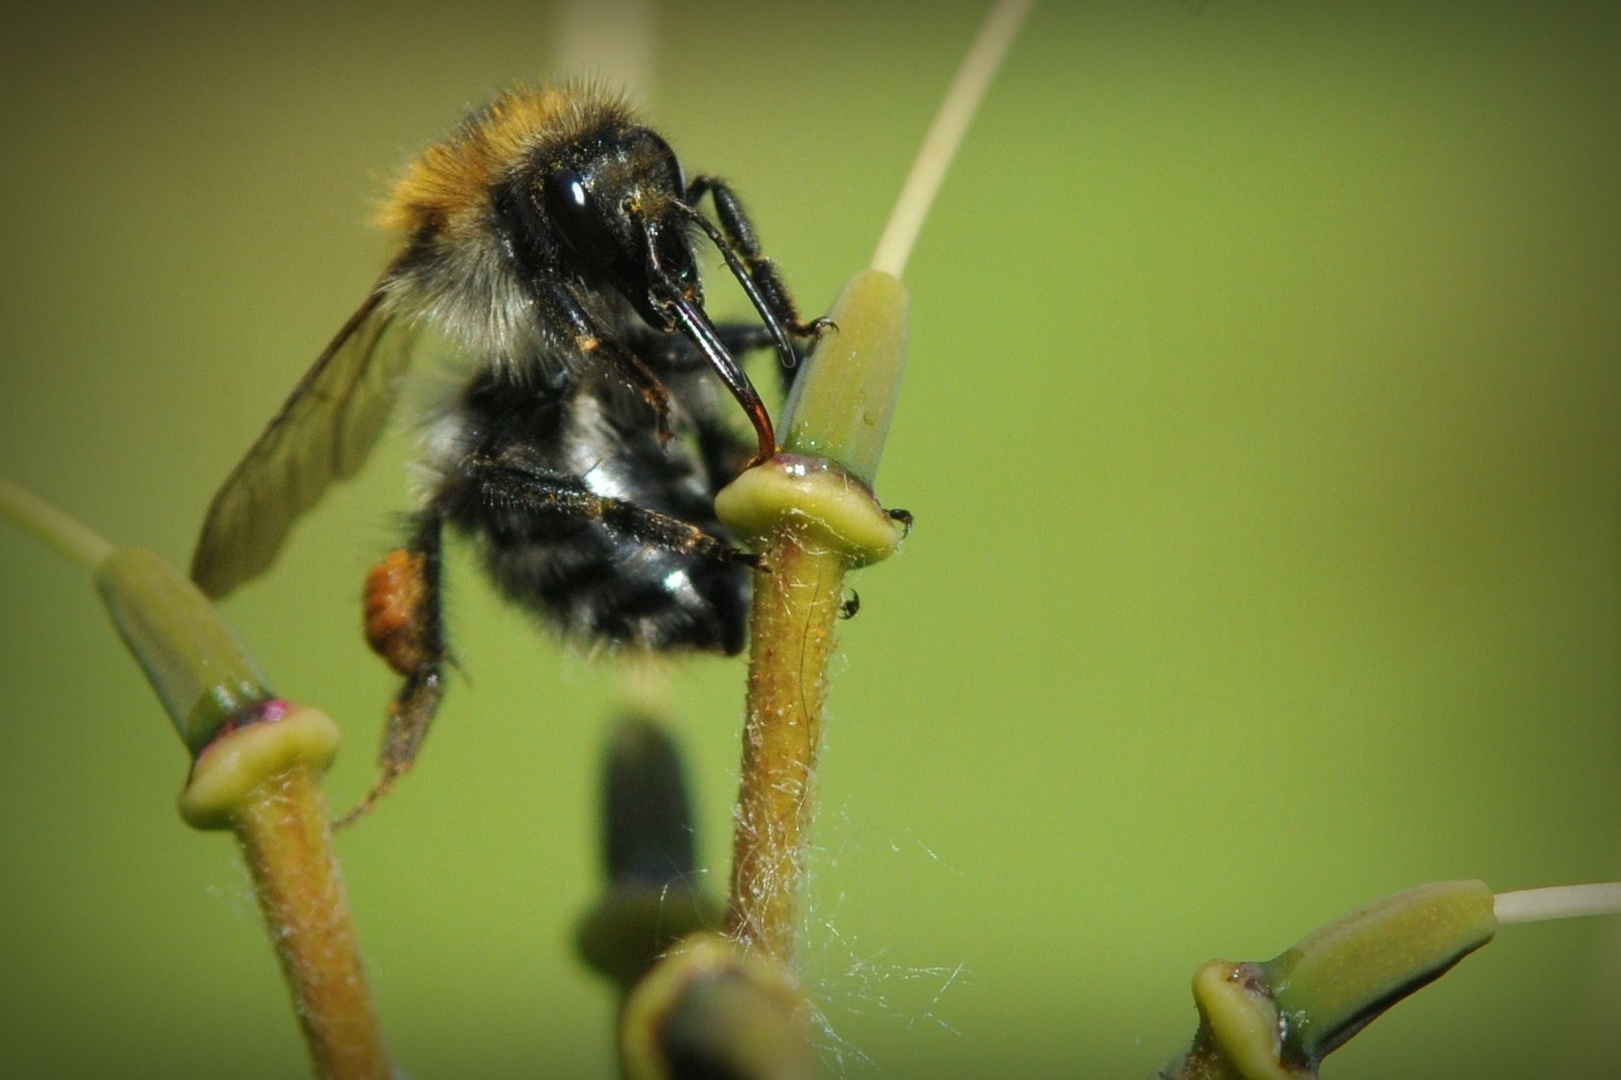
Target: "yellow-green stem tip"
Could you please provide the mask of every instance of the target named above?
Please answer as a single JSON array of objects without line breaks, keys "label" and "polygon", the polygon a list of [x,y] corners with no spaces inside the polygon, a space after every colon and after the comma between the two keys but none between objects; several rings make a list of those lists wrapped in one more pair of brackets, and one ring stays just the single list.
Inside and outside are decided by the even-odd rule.
[{"label": "yellow-green stem tip", "polygon": [[178,801],[182,819],[195,828],[205,830],[230,828],[238,811],[269,779],[296,767],[306,767],[320,775],[334,758],[340,742],[338,726],[320,710],[296,706],[285,713],[229,731],[204,748],[195,761],[190,778]]}]

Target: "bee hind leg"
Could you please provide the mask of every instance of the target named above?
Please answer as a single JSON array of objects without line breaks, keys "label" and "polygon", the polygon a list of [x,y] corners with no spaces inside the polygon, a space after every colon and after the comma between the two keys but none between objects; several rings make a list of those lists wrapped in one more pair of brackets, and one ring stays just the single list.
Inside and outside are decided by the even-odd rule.
[{"label": "bee hind leg", "polygon": [[379,761],[381,775],[357,805],[335,823],[340,828],[362,818],[412,765],[429,730],[443,695],[443,668],[448,659],[443,630],[440,590],[442,512],[432,505],[417,515],[414,530],[406,545],[389,552],[368,575],[364,593],[366,637],[371,648],[405,679],[391,705]]}]

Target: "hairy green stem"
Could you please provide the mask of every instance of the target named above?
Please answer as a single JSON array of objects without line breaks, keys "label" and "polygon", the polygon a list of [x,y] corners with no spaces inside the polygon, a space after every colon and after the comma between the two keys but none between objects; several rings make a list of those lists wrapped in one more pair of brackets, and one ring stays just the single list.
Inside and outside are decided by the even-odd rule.
[{"label": "hairy green stem", "polygon": [[898,280],[872,270],[855,275],[829,313],[837,328],[824,335],[802,373],[784,425],[792,434],[785,452],[742,475],[718,495],[715,507],[722,521],[761,550],[762,564],[754,580],[749,681],[728,924],[733,937],[786,965],[792,960],[809,830],[814,816],[814,784],[835,623],[843,607],[845,572],[883,559],[896,550],[905,528],[878,504],[871,490],[904,364],[906,291]]},{"label": "hairy green stem", "polygon": [[999,0],[982,26],[928,135],[870,267],[853,275],[828,313],[830,325],[795,381],[781,425],[787,436],[777,457],[745,473],[716,496],[716,513],[728,527],[763,551],[762,569],[755,577],[749,687],[728,927],[733,936],[787,964],[792,957],[808,830],[812,821],[827,664],[834,645],[834,623],[843,607],[845,572],[886,558],[896,549],[911,519],[904,512],[886,513],[873,496],[872,486],[893,415],[906,354],[908,295],[899,277],[939,184],[971,117],[1032,1]]},{"label": "hairy green stem", "polygon": [[755,646],[751,655],[743,746],[742,781],[736,813],[729,930],[734,937],[786,964],[791,960],[799,921],[798,896],[803,875],[808,831],[814,817],[814,782],[827,689],[827,664],[833,649],[844,574],[849,564],[845,555],[806,545],[803,534],[789,527],[775,536],[764,554],[769,570],[756,573],[752,618]]},{"label": "hairy green stem", "polygon": [[212,604],[183,574],[155,553],[136,547],[117,547],[55,507],[0,476],[0,511],[64,554],[89,568],[115,627],[141,668],[194,760],[180,803],[181,816],[196,829],[232,829],[246,862],[318,1076],[326,1080],[387,1080],[392,1075],[364,978],[334,854],[319,779],[336,752],[339,732],[327,716],[274,698],[254,658]]},{"label": "hairy green stem", "polygon": [[316,769],[302,763],[270,778],[237,808],[232,824],[285,977],[318,1076],[326,1080],[388,1080],[391,1071],[363,974],[331,841],[330,829]]}]

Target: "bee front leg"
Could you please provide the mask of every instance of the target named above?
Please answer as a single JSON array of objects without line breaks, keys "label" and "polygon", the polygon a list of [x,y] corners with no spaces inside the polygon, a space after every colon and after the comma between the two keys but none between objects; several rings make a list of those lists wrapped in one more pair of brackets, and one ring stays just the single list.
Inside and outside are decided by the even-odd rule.
[{"label": "bee front leg", "polygon": [[447,659],[440,593],[442,512],[433,505],[417,514],[414,530],[406,545],[389,552],[368,575],[364,591],[365,631],[369,646],[405,679],[391,706],[379,760],[380,778],[354,808],[336,822],[341,827],[352,823],[367,812],[412,765],[429,730],[443,696],[443,668]]},{"label": "bee front leg", "polygon": [[567,327],[575,347],[586,360],[600,359],[613,365],[632,388],[636,390],[655,413],[660,440],[667,443],[673,436],[670,420],[671,405],[668,391],[660,377],[638,356],[598,322],[575,298],[563,284],[556,282],[542,282],[539,300],[547,310],[553,324]]},{"label": "bee front leg", "polygon": [[[636,326],[628,329],[625,336],[631,347],[639,355],[651,359],[669,373],[689,373],[710,367],[708,358],[683,336],[666,334],[644,326]],[[727,351],[736,356],[772,347],[776,341],[768,329],[756,323],[742,323],[722,322],[715,325],[716,335]]]},{"label": "bee front leg", "polygon": [[711,197],[719,225],[729,243],[746,265],[749,274],[772,313],[786,328],[799,337],[815,337],[832,324],[823,317],[806,324],[800,320],[796,305],[774,263],[764,255],[753,225],[731,187],[717,177],[703,175],[693,178],[686,191],[686,203],[694,206],[707,192]]}]

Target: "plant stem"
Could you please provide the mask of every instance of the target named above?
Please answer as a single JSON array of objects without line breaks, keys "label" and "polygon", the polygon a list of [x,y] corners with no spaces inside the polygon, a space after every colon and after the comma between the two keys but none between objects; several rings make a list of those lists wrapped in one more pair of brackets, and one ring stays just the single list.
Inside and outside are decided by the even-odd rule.
[{"label": "plant stem", "polygon": [[1202,1019],[1191,1050],[1169,1075],[1181,1080],[1312,1080],[1322,1060],[1392,1006],[1433,981],[1493,938],[1496,930],[1492,893],[1482,881],[1428,883],[1378,900],[1322,926],[1282,954],[1265,963],[1210,961],[1195,974],[1194,995]]},{"label": "plant stem", "polygon": [[318,1076],[328,1080],[389,1080],[390,1069],[362,971],[342,886],[330,842],[330,829],[318,782],[318,770],[301,763],[266,780],[236,811],[232,823],[290,990]]},{"label": "plant stem", "polygon": [[806,545],[801,531],[785,527],[774,537],[764,556],[769,571],[756,573],[752,615],[755,646],[751,654],[740,795],[737,807],[729,930],[735,938],[787,965],[791,961],[799,918],[798,897],[814,803],[814,774],[818,755],[828,659],[835,643],[834,624],[839,613],[842,578],[850,563],[844,554]]},{"label": "plant stem", "polygon": [[786,970],[759,954],[711,932],[698,932],[680,941],[627,997],[622,1015],[621,1060],[626,1080],[670,1080],[675,1077],[740,1078],[744,1080],[814,1080],[814,1054],[808,1030],[811,1011]]},{"label": "plant stem", "polygon": [[763,568],[755,574],[751,627],[750,669],[728,925],[732,937],[788,966],[792,959],[810,825],[827,673],[847,570],[880,561],[896,550],[912,518],[882,510],[871,490],[894,407],[905,356],[907,293],[899,279],[913,243],[970,119],[1033,0],[998,0],[976,38],[928,135],[868,270],[853,276],[828,313],[832,329],[822,336],[794,383],[781,429],[789,433],[777,457],[742,474],[716,496],[717,515],[736,535],[760,548]]},{"label": "plant stem", "polygon": [[193,758],[192,772],[181,798],[181,815],[196,828],[232,828],[249,870],[317,1072],[323,1080],[389,1080],[391,1071],[362,973],[318,781],[337,748],[337,731],[330,719],[312,710],[289,710],[286,702],[272,699],[256,663],[210,603],[185,576],[155,554],[140,548],[119,548],[52,505],[0,475],[0,511],[58,551],[90,569],[116,628],[145,673]]},{"label": "plant stem", "polygon": [[6,516],[60,553],[92,570],[96,569],[113,548],[111,543],[69,515],[4,476],[0,476],[0,515]]}]

